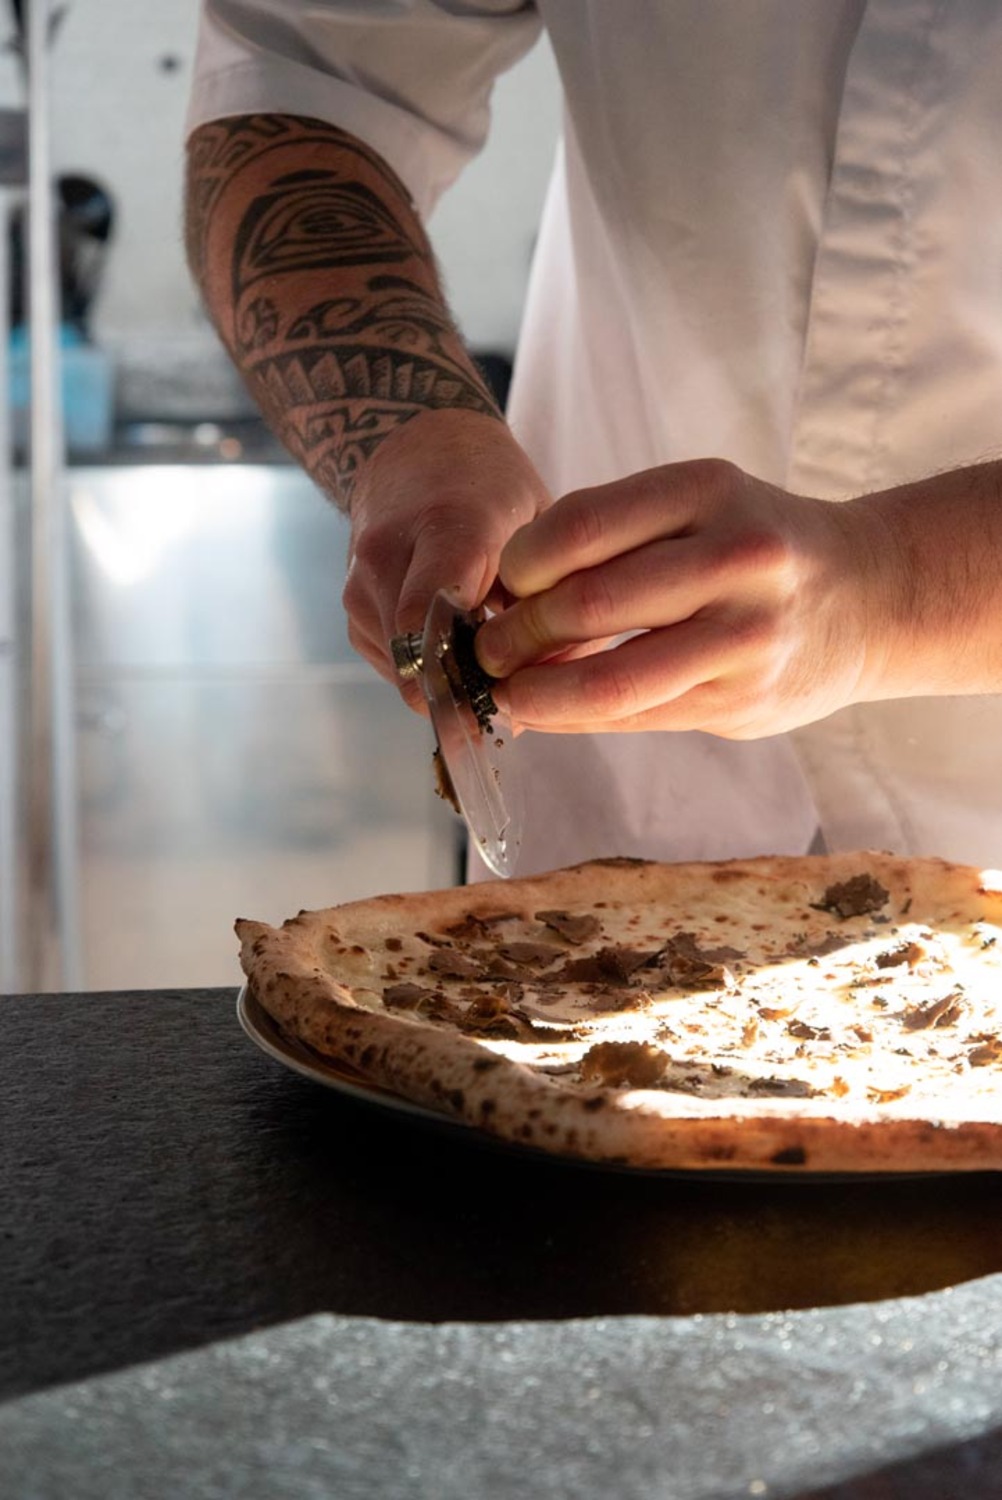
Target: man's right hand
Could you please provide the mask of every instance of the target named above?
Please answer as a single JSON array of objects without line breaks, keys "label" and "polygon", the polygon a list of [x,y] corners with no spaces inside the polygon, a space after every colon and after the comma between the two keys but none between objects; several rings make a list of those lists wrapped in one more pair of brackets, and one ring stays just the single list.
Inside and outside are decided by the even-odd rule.
[{"label": "man's right hand", "polygon": [[389,645],[392,635],[422,631],[430,599],[439,590],[449,591],[464,608],[503,603],[497,581],[498,558],[509,537],[548,506],[551,498],[537,473],[503,421],[479,413],[443,410],[419,414],[385,441],[366,465],[355,486],[351,506],[352,529],[348,576],[343,595],[352,645],[387,679],[396,682],[410,705],[423,712],[423,699],[416,683],[401,684],[392,662]]},{"label": "man's right hand", "polygon": [[[511,535],[548,505],[546,489],[504,422],[481,373],[469,356],[445,304],[430,246],[405,189],[385,161],[359,139],[317,119],[272,115],[228,117],[198,128],[190,140],[186,231],[191,265],[221,336],[270,424],[322,490],[352,518],[351,551],[345,597],[351,641],[382,675],[398,683],[388,647],[392,635],[421,631],[431,596],[445,588],[471,609],[491,598],[501,550]],[[413,707],[424,707],[412,683],[400,689]]]}]

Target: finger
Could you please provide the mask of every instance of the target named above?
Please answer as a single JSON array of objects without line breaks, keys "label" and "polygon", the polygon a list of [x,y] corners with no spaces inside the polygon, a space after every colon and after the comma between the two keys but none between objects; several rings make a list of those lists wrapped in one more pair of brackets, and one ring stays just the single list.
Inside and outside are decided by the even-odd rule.
[{"label": "finger", "polygon": [[748,649],[752,635],[760,629],[754,618],[726,625],[706,614],[665,629],[648,631],[602,653],[582,659],[528,667],[511,675],[504,684],[504,697],[511,717],[524,728],[555,730],[630,727],[631,722],[725,676]]},{"label": "finger", "polygon": [[521,667],[565,651],[637,631],[662,627],[686,619],[719,597],[726,572],[726,558],[699,536],[655,542],[596,567],[572,574],[544,592],[523,599],[485,623],[477,638],[478,659],[489,674],[504,678]]},{"label": "finger", "polygon": [[389,679],[396,675],[381,636],[364,630],[359,625],[357,618],[348,617],[348,639],[354,651],[365,660],[382,676]]},{"label": "finger", "polygon": [[674,731],[678,732],[695,731],[711,732],[720,736],[738,738],[744,736],[733,731],[720,710],[716,683],[699,685],[669,702],[620,719],[604,721],[584,720],[577,722],[572,719],[555,723],[523,724],[513,718],[505,684],[499,684],[492,688],[492,694],[508,725],[508,731],[516,740],[525,733],[542,733],[564,735]]},{"label": "finger", "polygon": [[724,738],[740,738],[745,737],[720,726],[714,713],[707,711],[703,688],[696,688],[678,699],[624,719],[601,722],[562,722],[558,724],[532,725],[514,725],[512,731],[514,738],[528,732],[564,735],[658,732],[708,732]]},{"label": "finger", "polygon": [[501,555],[500,574],[506,588],[520,598],[547,589],[572,572],[592,567],[658,538],[687,534],[712,499],[744,477],[734,466],[714,459],[665,465],[609,484],[569,493],[512,536]]},{"label": "finger", "polygon": [[573,660],[581,660],[612,648],[620,637],[613,636],[602,639],[578,643],[556,652],[546,658],[548,664],[557,664]]},{"label": "finger", "polygon": [[416,539],[408,570],[399,590],[394,620],[394,631],[419,631],[423,626],[430,601],[437,592],[444,591],[462,608],[474,609],[482,603],[495,580],[501,539],[486,534],[482,524],[457,522],[454,511],[447,520],[424,526]]},{"label": "finger", "polygon": [[428,709],[424,694],[418,681],[411,679],[403,679],[392,660],[388,648],[383,646],[381,641],[364,637],[353,624],[349,622],[349,639],[353,647],[375,670],[379,676],[396,687],[409,708],[427,717]]},{"label": "finger", "polygon": [[430,601],[436,591],[445,590],[458,596],[467,607],[473,607],[485,566],[483,559],[484,548],[476,522],[457,521],[454,506],[435,509],[430,507],[401,527],[389,522],[363,528],[357,538],[343,596],[346,609],[369,640],[380,640],[389,660],[389,642],[394,635],[422,631]]},{"label": "finger", "polygon": [[356,557],[353,553],[342,598],[348,617],[348,636],[353,649],[370,664],[382,678],[396,687],[409,708],[426,716],[428,707],[418,681],[402,679],[393,659],[390,643],[391,631],[385,626],[382,605],[387,619],[392,619],[391,610],[395,592],[381,592],[377,598],[356,565]]},{"label": "finger", "polygon": [[349,635],[358,650],[376,665],[382,660],[388,671],[393,671],[389,641],[395,630],[395,611],[400,590],[411,562],[412,547],[405,537],[395,538],[396,545],[391,547],[383,537],[363,536],[353,553],[342,595],[342,603],[349,618]]}]

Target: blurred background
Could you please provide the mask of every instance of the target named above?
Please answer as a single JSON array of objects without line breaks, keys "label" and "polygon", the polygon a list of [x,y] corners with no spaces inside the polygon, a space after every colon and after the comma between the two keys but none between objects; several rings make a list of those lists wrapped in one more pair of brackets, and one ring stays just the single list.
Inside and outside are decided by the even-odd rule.
[{"label": "blurred background", "polygon": [[[183,260],[181,226],[183,127],[197,24],[198,0],[34,0],[31,7],[0,1],[0,283],[6,287],[0,410],[0,992],[236,984],[233,920],[239,914],[277,921],[296,911],[385,891],[435,887],[456,880],[461,858],[459,823],[433,794],[429,731],[350,650],[340,604],[347,527],[263,428],[202,312]],[[470,344],[502,389],[516,339],[538,218],[560,126],[556,73],[545,43],[498,84],[490,145],[440,207],[430,227],[454,310]]]}]

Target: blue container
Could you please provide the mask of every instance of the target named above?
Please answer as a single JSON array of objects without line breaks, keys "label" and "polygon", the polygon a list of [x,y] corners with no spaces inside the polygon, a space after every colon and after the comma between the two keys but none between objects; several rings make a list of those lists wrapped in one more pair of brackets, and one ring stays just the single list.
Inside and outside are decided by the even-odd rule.
[{"label": "blue container", "polygon": [[[111,445],[114,410],[114,378],[110,360],[102,350],[87,342],[79,330],[69,324],[60,328],[60,391],[66,446],[72,453],[93,453],[107,450]],[[15,449],[27,449],[29,438],[30,383],[30,340],[24,327],[12,330],[9,347],[9,381],[12,434]]]}]

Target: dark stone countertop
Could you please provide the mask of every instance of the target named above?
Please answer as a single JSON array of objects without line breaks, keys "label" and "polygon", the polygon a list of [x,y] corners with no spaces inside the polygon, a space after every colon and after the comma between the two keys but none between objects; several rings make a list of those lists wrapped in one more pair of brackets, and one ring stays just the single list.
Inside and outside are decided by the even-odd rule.
[{"label": "dark stone countertop", "polygon": [[[301,1488],[262,1484],[265,1494],[463,1494],[461,1474],[480,1475],[470,1494],[514,1494],[533,1450],[546,1454],[553,1482],[529,1493],[606,1494],[614,1457],[621,1495],[807,1495],[809,1480],[861,1498],[1002,1495],[1000,1354],[1002,1245],[1001,1179],[986,1175],[879,1182],[772,1182],[618,1174],[560,1165],[477,1145],[460,1130],[433,1129],[384,1107],[347,1100],[259,1054],[237,1029],[234,990],[1,998],[0,1080],[0,1397],[21,1398],[0,1411],[0,1492],[57,1496],[66,1462],[76,1466],[76,1495],[117,1495],[93,1449],[99,1433],[124,1485],[133,1459],[161,1441],[157,1472],[170,1476],[187,1453],[194,1494],[256,1493],[236,1480],[194,1481],[208,1433],[243,1433],[253,1413],[274,1457],[300,1420],[315,1464],[290,1468]],[[607,1419],[589,1471],[579,1405],[587,1367],[601,1408],[621,1412],[621,1445]],[[526,1425],[525,1442],[510,1438],[507,1470],[492,1445],[503,1414]],[[430,1436],[455,1449],[453,1478],[432,1483]],[[317,1425],[335,1397],[352,1419],[319,1439]],[[3,1484],[5,1451],[17,1476],[34,1475],[28,1489]],[[360,1489],[377,1451],[391,1467]],[[744,1474],[743,1461],[765,1470],[770,1451],[784,1472]],[[771,1416],[794,1414],[798,1443]],[[298,1391],[289,1370],[313,1371]],[[383,1396],[363,1400],[357,1380]],[[98,1402],[102,1421],[80,1421]]]}]

